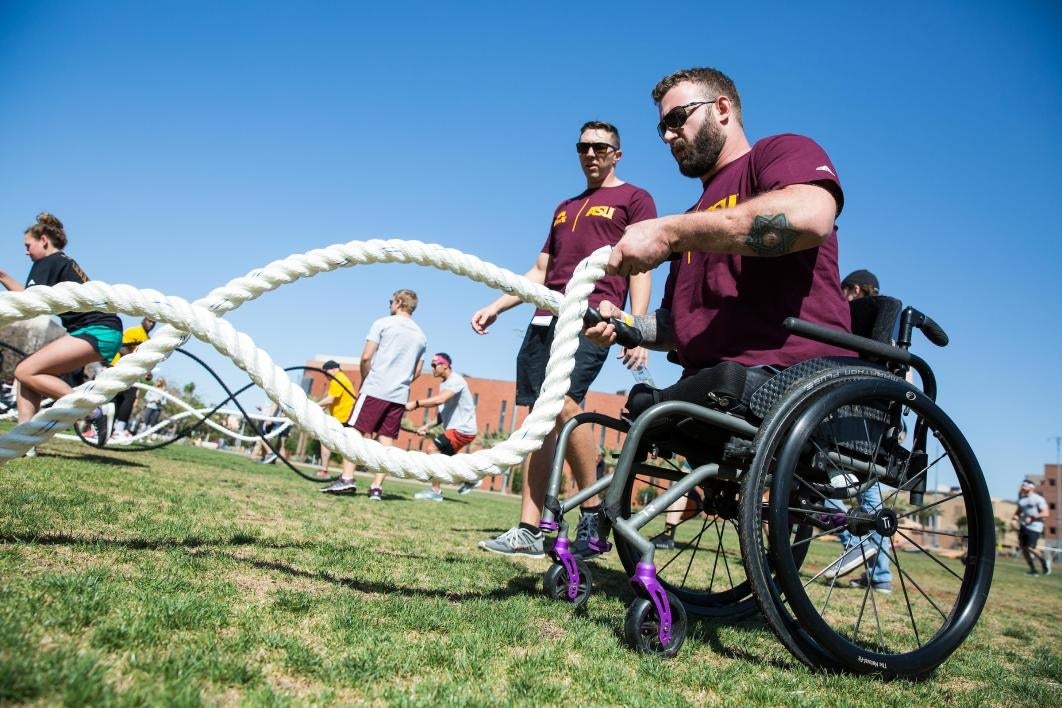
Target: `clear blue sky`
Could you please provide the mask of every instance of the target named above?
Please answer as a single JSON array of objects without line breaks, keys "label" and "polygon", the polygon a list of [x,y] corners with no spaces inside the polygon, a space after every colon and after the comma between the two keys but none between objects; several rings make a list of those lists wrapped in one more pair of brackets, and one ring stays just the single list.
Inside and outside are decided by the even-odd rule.
[{"label": "clear blue sky", "polygon": [[[780,132],[807,133],[829,151],[847,193],[840,225],[841,271],[870,267],[890,292],[937,318],[954,340],[947,350],[916,344],[940,377],[940,401],[970,438],[995,494],[1012,498],[1018,481],[1056,459],[1051,436],[1062,435],[1060,277],[1062,237],[1056,218],[1062,101],[1062,10],[1056,1],[1007,2],[814,3],[675,4],[462,3],[6,2],[0,5],[0,267],[19,275],[29,270],[20,239],[40,209],[52,211],[67,224],[71,253],[93,278],[151,288],[190,299],[273,259],[347,240],[392,237],[438,242],[523,273],[541,247],[555,203],[584,187],[573,146],[581,122],[602,118],[620,127],[624,150],[620,176],[651,191],[662,214],[683,211],[698,198],[698,184],[681,176],[653,130],[657,117],[648,93],[659,78],[681,67],[708,65],[730,73],[742,94],[746,129],[752,140]],[[386,313],[386,299],[397,286],[417,289],[430,349],[451,352],[459,369],[477,377],[510,378],[528,307],[507,313],[487,338],[476,338],[466,321],[496,293],[455,276],[408,266],[368,266],[317,277],[263,297],[228,316],[283,366],[298,365],[317,353],[358,355],[370,320]],[[174,358],[162,371],[216,396],[205,375]],[[632,379],[616,363],[598,379],[601,390],[627,389]],[[657,356],[651,366],[658,383],[674,380],[678,372]],[[221,375],[234,386],[247,381],[233,366],[222,364]],[[190,350],[220,363],[203,344]],[[654,304],[664,282],[655,279]]]}]

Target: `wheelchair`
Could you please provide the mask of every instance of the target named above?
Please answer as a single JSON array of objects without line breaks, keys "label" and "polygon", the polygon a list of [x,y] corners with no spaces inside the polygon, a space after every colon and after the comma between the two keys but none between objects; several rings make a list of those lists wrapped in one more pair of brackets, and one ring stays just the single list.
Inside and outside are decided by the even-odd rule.
[{"label": "wheelchair", "polygon": [[[935,402],[936,380],[929,364],[909,350],[915,329],[939,347],[948,344],[948,336],[931,318],[895,299],[881,296],[852,301],[853,335],[789,317],[783,325],[790,333],[854,351],[859,356],[812,359],[780,371],[718,365],[661,390],[635,385],[622,420],[590,412],[576,416],[560,429],[540,527],[557,535],[543,580],[548,595],[581,607],[592,593],[591,565],[571,554],[565,515],[596,495],[604,493],[594,550],[608,552],[610,533],[635,595],[624,621],[624,638],[635,650],[665,657],[675,656],[685,640],[689,617],[741,618],[759,611],[776,636],[797,659],[813,669],[909,678],[924,678],[952,654],[973,628],[987,600],[994,566],[995,526],[988,490],[976,458],[961,432]],[[593,423],[627,434],[614,472],[567,499],[559,499],[566,446],[575,427]],[[872,569],[875,554],[885,554],[893,581],[876,586]],[[871,505],[859,503],[873,487],[881,502]],[[906,380],[911,369],[919,374],[921,388]],[[854,582],[844,573],[862,568],[864,574]],[[684,456],[689,471],[675,462]]]}]

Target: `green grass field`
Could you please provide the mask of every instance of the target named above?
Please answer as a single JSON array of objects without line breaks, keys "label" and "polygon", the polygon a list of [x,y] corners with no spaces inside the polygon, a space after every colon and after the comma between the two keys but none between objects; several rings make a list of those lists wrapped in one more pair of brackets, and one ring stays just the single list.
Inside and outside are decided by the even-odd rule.
[{"label": "green grass field", "polygon": [[594,564],[594,594],[583,612],[548,599],[541,592],[541,576],[551,561],[509,559],[480,551],[475,543],[512,526],[518,514],[517,499],[476,492],[460,497],[451,489],[442,505],[412,500],[420,485],[389,481],[384,503],[369,503],[364,481],[356,497],[328,497],[281,467],[257,465],[227,453],[177,446],[150,453],[99,452],[75,443],[49,442],[37,458],[15,460],[0,468],[0,703],[69,704],[579,704],[668,705],[709,704],[864,705],[1058,705],[1062,699],[1062,576],[1027,578],[1024,563],[1001,557],[986,612],[967,642],[928,680],[921,683],[813,673],[791,658],[758,616],[738,622],[693,620],[681,653],[670,661],[633,653],[622,640],[624,613],[633,596],[615,554]]}]

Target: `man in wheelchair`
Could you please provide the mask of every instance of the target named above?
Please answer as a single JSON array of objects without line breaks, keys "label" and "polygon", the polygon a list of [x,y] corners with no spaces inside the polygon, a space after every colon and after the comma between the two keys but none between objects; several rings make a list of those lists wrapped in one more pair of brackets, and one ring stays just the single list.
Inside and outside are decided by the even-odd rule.
[{"label": "man in wheelchair", "polygon": [[[865,297],[848,304],[839,276],[836,219],[845,201],[836,171],[823,149],[806,137],[779,134],[750,144],[743,131],[740,99],[731,79],[714,69],[694,68],[666,76],[652,91],[660,113],[658,129],[683,175],[702,179],[703,195],[688,212],[632,224],[612,251],[606,272],[630,276],[670,262],[661,308],[633,319],[605,300],[585,335],[600,346],[609,346],[634,326],[646,347],[665,351],[684,369],[679,382],[661,390],[636,385],[627,400],[624,446],[599,519],[600,538],[612,533],[635,594],[624,625],[625,639],[637,649],[672,657],[684,639],[686,614],[735,618],[757,608],[786,647],[809,667],[912,677],[927,675],[965,639],[984,605],[993,567],[994,529],[986,485],[971,449],[953,422],[935,404],[936,382],[927,363],[908,349],[914,326],[940,347],[948,337],[933,320],[911,307],[902,311],[897,341],[889,342],[900,304],[889,297]],[[910,543],[920,552],[902,562],[883,542],[876,552],[891,554],[903,601],[876,592],[879,579],[872,575],[861,593],[834,593],[846,553],[835,541],[842,530],[859,539],[873,534]],[[544,578],[546,587],[577,602],[589,593],[588,570],[555,551],[556,562]],[[703,503],[696,521],[665,547],[646,536],[661,527],[656,518],[695,496]],[[941,502],[964,505],[968,527],[941,529],[914,520],[920,515],[930,522]],[[693,469],[684,471],[640,463],[649,448],[686,455]],[[927,480],[938,472],[955,485],[944,499],[926,500]],[[948,565],[931,547],[954,543],[969,549],[960,564]],[[878,483],[891,488],[889,503],[866,509],[865,492]],[[635,484],[658,485],[651,502],[634,503]],[[909,366],[920,373],[921,390],[901,380]],[[561,518],[579,499],[553,504]],[[928,440],[940,447],[930,456]]]},{"label": "man in wheelchair", "polygon": [[[661,80],[652,93],[660,112],[659,135],[669,147],[683,176],[700,178],[704,187],[701,198],[687,213],[648,220],[630,226],[614,250],[607,270],[623,274],[642,273],[668,260],[670,269],[661,306],[656,312],[633,319],[647,347],[670,352],[670,358],[684,368],[680,382],[660,391],[637,385],[628,399],[627,412],[632,419],[654,403],[666,400],[683,400],[744,415],[753,391],[784,368],[819,357],[852,355],[835,346],[791,335],[781,324],[790,316],[846,332],[851,328],[849,308],[840,284],[836,219],[843,206],[843,192],[835,169],[825,151],[809,138],[793,135],[768,136],[751,146],[743,130],[740,97],[731,79],[715,69],[697,68],[677,72]],[[607,300],[598,307],[604,321],[586,331],[601,346],[616,342],[616,329],[608,320],[624,314]],[[687,435],[698,440],[707,432],[701,425]]]}]

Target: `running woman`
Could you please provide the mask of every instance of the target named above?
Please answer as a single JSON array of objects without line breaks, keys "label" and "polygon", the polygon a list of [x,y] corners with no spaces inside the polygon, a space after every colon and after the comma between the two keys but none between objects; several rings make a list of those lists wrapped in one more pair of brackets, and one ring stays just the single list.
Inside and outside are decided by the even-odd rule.
[{"label": "running woman", "polygon": [[[40,409],[41,400],[46,397],[57,400],[74,389],[58,375],[80,369],[91,362],[109,363],[120,350],[122,339],[122,324],[117,315],[99,312],[66,312],[58,315],[68,334],[47,344],[21,361],[16,367],[14,374],[20,385],[17,402],[19,423],[29,421]],[[25,231],[24,240],[27,256],[34,261],[24,287],[7,273],[0,270],[0,283],[9,290],[16,292],[35,285],[51,286],[63,282],[85,283],[89,278],[77,263],[63,252],[68,240],[60,220],[46,211],[37,216],[37,222]],[[96,431],[96,443],[100,448],[106,443],[114,410],[113,403],[94,410],[88,418]]]}]

